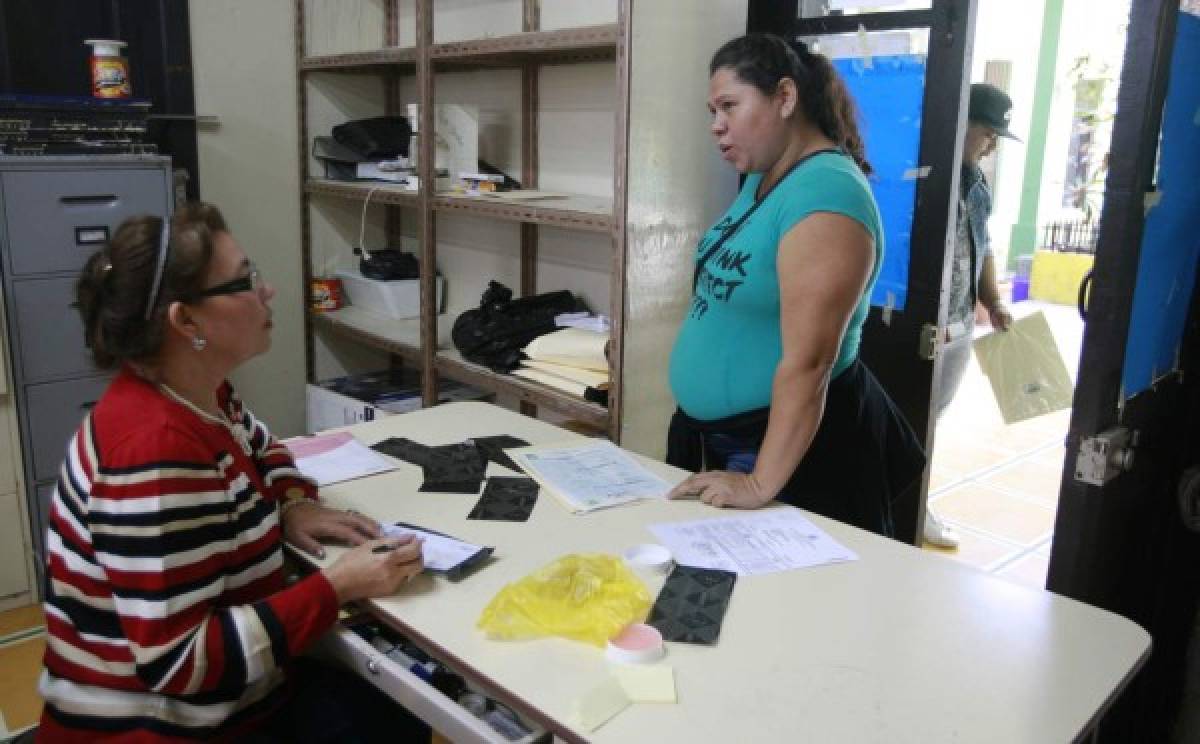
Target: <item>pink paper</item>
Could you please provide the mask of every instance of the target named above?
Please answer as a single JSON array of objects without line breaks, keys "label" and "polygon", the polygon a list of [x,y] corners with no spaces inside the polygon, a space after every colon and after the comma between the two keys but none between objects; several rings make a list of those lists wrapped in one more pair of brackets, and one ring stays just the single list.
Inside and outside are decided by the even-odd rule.
[{"label": "pink paper", "polygon": [[282,442],[291,452],[294,458],[304,458],[323,454],[343,445],[354,438],[350,432],[336,432],[308,437],[298,437]]}]

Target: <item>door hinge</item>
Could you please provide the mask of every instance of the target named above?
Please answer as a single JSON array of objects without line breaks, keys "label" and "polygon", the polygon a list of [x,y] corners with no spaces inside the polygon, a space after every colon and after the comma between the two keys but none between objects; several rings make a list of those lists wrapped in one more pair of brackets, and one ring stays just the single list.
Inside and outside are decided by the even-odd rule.
[{"label": "door hinge", "polygon": [[921,326],[919,341],[918,355],[920,359],[931,361],[935,359],[938,352],[940,335],[940,331],[938,326],[933,324],[926,323]]},{"label": "door hinge", "polygon": [[1082,438],[1077,456],[1075,467],[1075,480],[1082,483],[1100,486],[1109,483],[1122,473],[1132,469],[1134,460],[1134,448],[1137,442],[1137,432],[1122,426],[1117,426],[1093,436]]}]

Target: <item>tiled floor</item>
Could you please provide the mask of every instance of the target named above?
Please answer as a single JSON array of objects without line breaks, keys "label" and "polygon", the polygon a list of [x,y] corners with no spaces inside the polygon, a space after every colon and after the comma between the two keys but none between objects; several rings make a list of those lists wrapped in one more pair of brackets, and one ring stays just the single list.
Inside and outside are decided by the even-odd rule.
[{"label": "tiled floor", "polygon": [[[962,542],[957,550],[930,549],[1018,582],[1040,587],[1044,586],[1065,449],[1064,444],[1071,411],[1064,410],[1005,426],[987,379],[973,358],[961,387],[936,429],[928,506],[958,531]],[[1014,314],[1020,316],[1039,310],[1045,313],[1068,368],[1075,375],[1082,335],[1082,324],[1074,308],[1029,301],[1013,305]]]}]

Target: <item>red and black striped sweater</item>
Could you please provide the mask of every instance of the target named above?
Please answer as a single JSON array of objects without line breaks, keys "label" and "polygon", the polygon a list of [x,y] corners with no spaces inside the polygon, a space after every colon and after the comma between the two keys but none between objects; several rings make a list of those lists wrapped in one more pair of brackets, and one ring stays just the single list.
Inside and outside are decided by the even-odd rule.
[{"label": "red and black striped sweater", "polygon": [[218,395],[228,423],[205,414],[125,369],[119,373],[71,441],[54,493],[46,542],[47,581],[45,605],[48,639],[40,690],[45,702],[38,740],[156,742],[200,738],[235,738],[278,705],[286,693],[285,663],[333,625],[338,610],[334,589],[319,572],[286,587],[282,570],[282,547],[278,505],[286,489],[298,488],[315,499],[315,487],[298,473],[288,451],[245,409],[227,382]]}]

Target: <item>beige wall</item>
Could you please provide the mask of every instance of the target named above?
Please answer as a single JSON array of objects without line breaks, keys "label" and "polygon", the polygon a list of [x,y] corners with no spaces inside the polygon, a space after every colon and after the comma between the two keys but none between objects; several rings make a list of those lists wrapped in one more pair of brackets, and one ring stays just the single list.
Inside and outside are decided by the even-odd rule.
[{"label": "beige wall", "polygon": [[277,292],[273,304],[275,326],[272,350],[238,370],[233,381],[248,404],[280,436],[303,433],[304,420],[305,359],[297,153],[297,113],[293,29],[293,3],[289,0],[204,0],[190,3],[191,39],[197,114],[218,116],[219,124],[198,129],[200,197],[219,206],[244,249],[257,263]]},{"label": "beige wall", "polygon": [[719,158],[710,134],[706,106],[708,87],[708,61],[721,43],[744,32],[746,17],[746,0],[711,0],[699,14],[689,0],[660,0],[633,3],[629,128],[626,287],[622,446],[659,459],[665,455],[665,431],[675,404],[667,384],[668,357],[690,297],[693,256],[697,240],[736,196],[737,174]]},{"label": "beige wall", "polygon": [[37,600],[30,546],[29,520],[22,467],[20,439],[11,373],[8,362],[6,330],[2,298],[0,296],[0,611],[25,605]]}]

